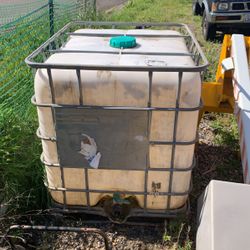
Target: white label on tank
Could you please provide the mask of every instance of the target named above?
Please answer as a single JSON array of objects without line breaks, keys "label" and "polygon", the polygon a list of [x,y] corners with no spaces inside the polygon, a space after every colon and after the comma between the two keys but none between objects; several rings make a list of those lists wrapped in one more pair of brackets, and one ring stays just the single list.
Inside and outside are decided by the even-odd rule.
[{"label": "white label on tank", "polygon": [[167,66],[167,62],[162,60],[147,59],[145,62],[147,66]]},{"label": "white label on tank", "polygon": [[98,168],[101,156],[100,152],[97,152],[97,146],[95,140],[89,136],[85,134],[82,134],[81,146],[81,150],[78,152],[83,155],[84,155],[85,159],[88,161],[90,166],[94,168]]},{"label": "white label on tank", "polygon": [[144,136],[140,135],[138,135],[133,138],[136,140],[142,142],[144,141]]}]

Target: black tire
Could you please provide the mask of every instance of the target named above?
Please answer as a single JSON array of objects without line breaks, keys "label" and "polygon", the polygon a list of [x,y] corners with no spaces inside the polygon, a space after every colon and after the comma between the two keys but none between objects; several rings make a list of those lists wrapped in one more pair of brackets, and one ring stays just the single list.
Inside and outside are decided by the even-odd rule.
[{"label": "black tire", "polygon": [[196,15],[201,15],[201,7],[200,6],[197,2],[193,2],[192,9],[193,16],[194,15],[198,16]]},{"label": "black tire", "polygon": [[206,41],[211,41],[215,40],[216,34],[216,26],[213,24],[208,22],[207,17],[205,12],[205,10],[203,14],[202,25],[202,30],[203,36]]}]

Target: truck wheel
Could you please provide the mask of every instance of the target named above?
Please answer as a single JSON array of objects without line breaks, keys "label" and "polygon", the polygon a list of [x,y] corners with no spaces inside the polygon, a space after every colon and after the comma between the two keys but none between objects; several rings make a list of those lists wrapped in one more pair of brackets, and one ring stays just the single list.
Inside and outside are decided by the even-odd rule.
[{"label": "truck wheel", "polygon": [[202,31],[204,39],[207,41],[209,40],[212,41],[215,39],[216,35],[216,27],[215,25],[208,22],[207,17],[205,12],[205,10],[203,14],[202,25]]},{"label": "truck wheel", "polygon": [[194,15],[201,15],[201,9],[198,3],[193,2],[192,9],[193,16]]}]

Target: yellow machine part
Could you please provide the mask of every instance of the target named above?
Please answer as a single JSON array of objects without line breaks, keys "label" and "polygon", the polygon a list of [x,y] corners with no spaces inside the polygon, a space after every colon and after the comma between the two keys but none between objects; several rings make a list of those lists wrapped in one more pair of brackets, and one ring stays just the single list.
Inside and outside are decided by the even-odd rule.
[{"label": "yellow machine part", "polygon": [[[228,113],[233,113],[234,107],[234,97],[233,92],[232,75],[232,71],[228,71],[224,73],[222,71],[222,61],[226,58],[231,57],[231,35],[225,35],[223,42],[220,56],[217,70],[215,82],[203,82],[202,89],[202,98],[204,106],[200,113],[200,119],[205,111],[209,112]],[[250,60],[250,37],[245,37],[245,40],[248,57],[248,60]]]},{"label": "yellow machine part", "polygon": [[[215,82],[203,82],[202,89],[202,99],[204,106],[201,112],[200,117],[202,117],[202,114],[207,111],[209,112],[228,113],[232,113],[234,109],[234,99],[233,92],[232,75],[232,71],[228,71],[224,73],[222,71],[222,61],[226,58],[231,56],[231,35],[225,35],[222,46],[221,51],[218,67],[217,69]],[[245,37],[246,48],[248,56],[248,60],[250,60],[250,37]]]},{"label": "yellow machine part", "polygon": [[204,82],[202,86],[202,98],[204,107],[201,111],[201,116],[205,111],[213,112],[233,113],[234,101],[232,81],[232,72],[230,71],[223,73],[222,70],[222,62],[225,58],[230,57],[231,47],[231,35],[225,35],[223,42],[220,56],[217,70],[215,82]]}]

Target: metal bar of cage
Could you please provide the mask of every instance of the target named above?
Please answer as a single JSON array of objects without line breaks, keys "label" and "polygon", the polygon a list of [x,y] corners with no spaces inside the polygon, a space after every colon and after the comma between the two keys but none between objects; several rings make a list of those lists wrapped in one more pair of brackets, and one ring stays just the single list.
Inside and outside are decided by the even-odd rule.
[{"label": "metal bar of cage", "polygon": [[[53,80],[51,72],[51,69],[47,69],[47,73],[49,81],[49,84],[51,95],[52,104],[55,104],[55,92],[54,87]],[[65,185],[64,170],[62,166],[60,166],[60,170],[62,186],[64,189]],[[63,191],[63,200],[64,206],[67,202],[66,197],[66,191]],[[55,114],[53,108],[51,108],[51,112],[53,117],[53,122],[55,122]],[[60,163],[60,157],[58,153],[58,160]],[[57,140],[56,143],[57,145]]]},{"label": "metal bar of cage", "polygon": [[[44,68],[67,69],[79,69],[77,68],[83,69],[94,70],[96,69],[105,70],[123,71],[121,70],[130,71],[147,71],[166,72],[175,71],[180,72],[178,71],[187,72],[199,72],[203,70],[208,66],[208,62],[198,43],[196,39],[190,30],[187,25],[183,24],[167,23],[141,23],[105,22],[88,22],[76,21],[68,24],[55,34],[42,45],[27,57],[25,61],[30,67],[39,68]],[[120,66],[119,65],[115,66],[91,65],[85,64],[87,65],[82,65],[50,64],[40,63],[35,61],[35,57],[46,50],[46,47],[53,42],[62,35],[67,33],[67,30],[71,28],[74,25],[81,25],[85,27],[89,25],[94,26],[113,26],[118,27],[126,26],[124,27],[131,26],[135,26],[133,27],[139,26],[162,27],[167,27],[184,28],[189,37],[192,39],[203,62],[201,65],[192,67],[178,67],[158,66],[156,67],[152,66],[148,67],[140,66],[136,67]]]},{"label": "metal bar of cage", "polygon": [[45,63],[47,64],[41,63],[31,63],[30,66],[38,69],[39,68],[61,69],[70,70],[82,69],[83,70],[94,70],[113,71],[121,71],[136,72],[134,71],[143,72],[147,72],[151,71],[158,72],[180,72],[178,71],[187,72],[200,72],[204,68],[200,66],[188,67],[177,67],[151,66],[146,67],[138,66],[112,66],[92,65],[73,65],[67,64],[69,65],[63,64],[53,64]]},{"label": "metal bar of cage", "polygon": [[[195,144],[198,140],[198,133],[196,137],[194,140],[188,141],[174,141],[176,142],[170,141],[149,141],[149,144],[152,145],[178,145],[182,146],[180,145],[186,146]],[[41,139],[42,140],[52,141],[53,142],[57,140],[57,138],[55,137],[42,136],[40,132],[39,128],[38,128],[36,133],[37,137]]]},{"label": "metal bar of cage", "polygon": [[136,51],[138,52],[128,51],[122,50],[118,52],[116,51],[103,51],[83,50],[68,50],[64,49],[62,50],[59,49],[55,50],[49,50],[50,53],[88,53],[108,54],[113,54],[120,55],[118,54],[129,55],[152,55],[169,56],[194,56],[194,54],[190,53],[182,53],[160,52],[146,52]]},{"label": "metal bar of cage", "polygon": [[[108,32],[104,34],[102,33],[87,33],[89,32],[84,33],[80,33],[80,32],[75,33],[69,32],[71,33],[66,33],[67,35],[72,36],[80,36],[97,37],[108,37],[117,36],[121,36],[126,35],[123,33],[108,33]],[[153,35],[145,34],[138,34],[134,33],[130,35],[132,35],[136,37],[143,37],[164,38],[186,38],[190,36],[188,35],[164,35],[156,34],[158,35],[151,34]],[[128,33],[127,35],[129,35]]]},{"label": "metal bar of cage", "polygon": [[[74,192],[87,193],[87,192],[91,193],[106,194],[111,194],[111,195],[115,192],[112,190],[103,190],[85,189],[67,188],[60,188],[48,186],[47,188],[52,191],[64,192]],[[188,191],[182,192],[159,192],[158,191],[157,196],[170,196],[168,197],[175,196],[185,196],[189,194],[191,190],[191,189],[186,190]],[[123,194],[130,195],[143,195],[144,197],[149,195],[153,195],[152,192],[148,192],[132,191],[124,191]],[[147,210],[148,209],[145,209],[145,213]],[[169,208],[168,210],[170,210]]]},{"label": "metal bar of cage", "polygon": [[[174,143],[176,142],[177,132],[177,128],[179,112],[178,110],[180,102],[181,88],[183,74],[184,73],[180,72],[178,74],[178,84],[176,100],[176,105],[175,105],[177,109],[175,112],[174,122],[173,137],[173,141]],[[174,169],[175,155],[176,148],[176,144],[174,144],[172,146],[171,161],[170,168],[173,169]],[[168,192],[170,192],[171,194],[173,183],[173,171],[170,172],[169,183]],[[171,205],[171,195],[169,195],[167,201],[167,210],[169,210]]]},{"label": "metal bar of cage", "polygon": [[45,107],[52,108],[71,108],[76,109],[74,108],[81,109],[97,109],[116,110],[121,110],[140,111],[170,111],[175,112],[178,110],[179,112],[183,111],[184,112],[188,112],[199,111],[203,106],[202,101],[200,101],[199,105],[195,107],[189,108],[185,108],[181,107],[177,108],[169,107],[143,107],[123,106],[106,106],[86,105],[72,105],[64,104],[66,105],[54,104],[38,104],[36,101],[35,97],[33,96],[31,100],[32,104],[38,107],[47,108]]},{"label": "metal bar of cage", "polygon": [[[67,191],[68,192],[81,192],[86,193],[86,192],[108,194],[113,194],[114,192],[114,190],[108,190],[100,189],[102,190],[97,189],[77,188],[64,188],[48,186],[46,187],[50,190],[61,192]],[[162,196],[185,196],[189,194],[191,190],[192,185],[190,185],[188,189],[189,190],[187,190],[183,192],[158,192],[157,195]],[[125,191],[122,193],[129,195],[150,195],[154,194],[152,192],[142,191]]]},{"label": "metal bar of cage", "polygon": [[[88,170],[86,167],[84,170],[84,176],[86,189],[87,189],[86,194],[87,208],[90,209],[90,202],[89,185]],[[80,105],[83,105],[84,104],[83,100],[82,87],[81,72],[79,69],[77,70],[76,71],[78,83],[78,85],[80,96],[79,101]]]},{"label": "metal bar of cage", "polygon": [[[148,181],[148,171],[150,167],[150,161],[149,146],[148,149],[146,163],[145,173],[144,184],[144,192],[145,190],[144,197],[144,205],[143,210],[144,208],[144,213],[148,212],[147,211],[147,199]],[[152,107],[151,106],[152,98],[152,83],[153,73],[151,70],[148,74],[149,79],[148,88],[148,108]],[[151,111],[147,111],[147,137],[150,138],[151,122],[152,113]]]},{"label": "metal bar of cage", "polygon": [[[184,168],[152,168],[148,169],[148,171],[164,171],[181,172],[190,171],[195,167],[196,163],[195,157],[190,167]],[[62,166],[58,163],[53,163],[47,162],[44,158],[42,153],[41,156],[41,162],[47,166],[54,167],[59,167]],[[133,171],[144,171],[146,170],[135,169],[131,168],[128,170]],[[117,167],[118,168],[111,168],[114,170],[121,170],[121,169]],[[82,168],[84,167],[79,167],[75,166],[74,168]],[[91,169],[90,167],[89,169]]]},{"label": "metal bar of cage", "polygon": [[[148,208],[147,213],[144,213],[143,209],[139,209],[133,208],[127,218],[134,217],[140,217],[165,218],[175,218],[177,214],[179,214],[178,215],[187,213],[190,209],[190,205],[188,200],[187,202],[183,207],[167,211],[166,213],[166,210],[153,210],[149,209]],[[64,213],[77,214],[82,212],[83,213],[97,215],[103,216],[107,216],[101,207],[92,207],[89,211],[86,207],[82,206],[76,206],[68,205],[67,208],[63,208],[61,204],[55,202],[51,202],[53,203],[53,211],[61,213],[63,212]]]}]

